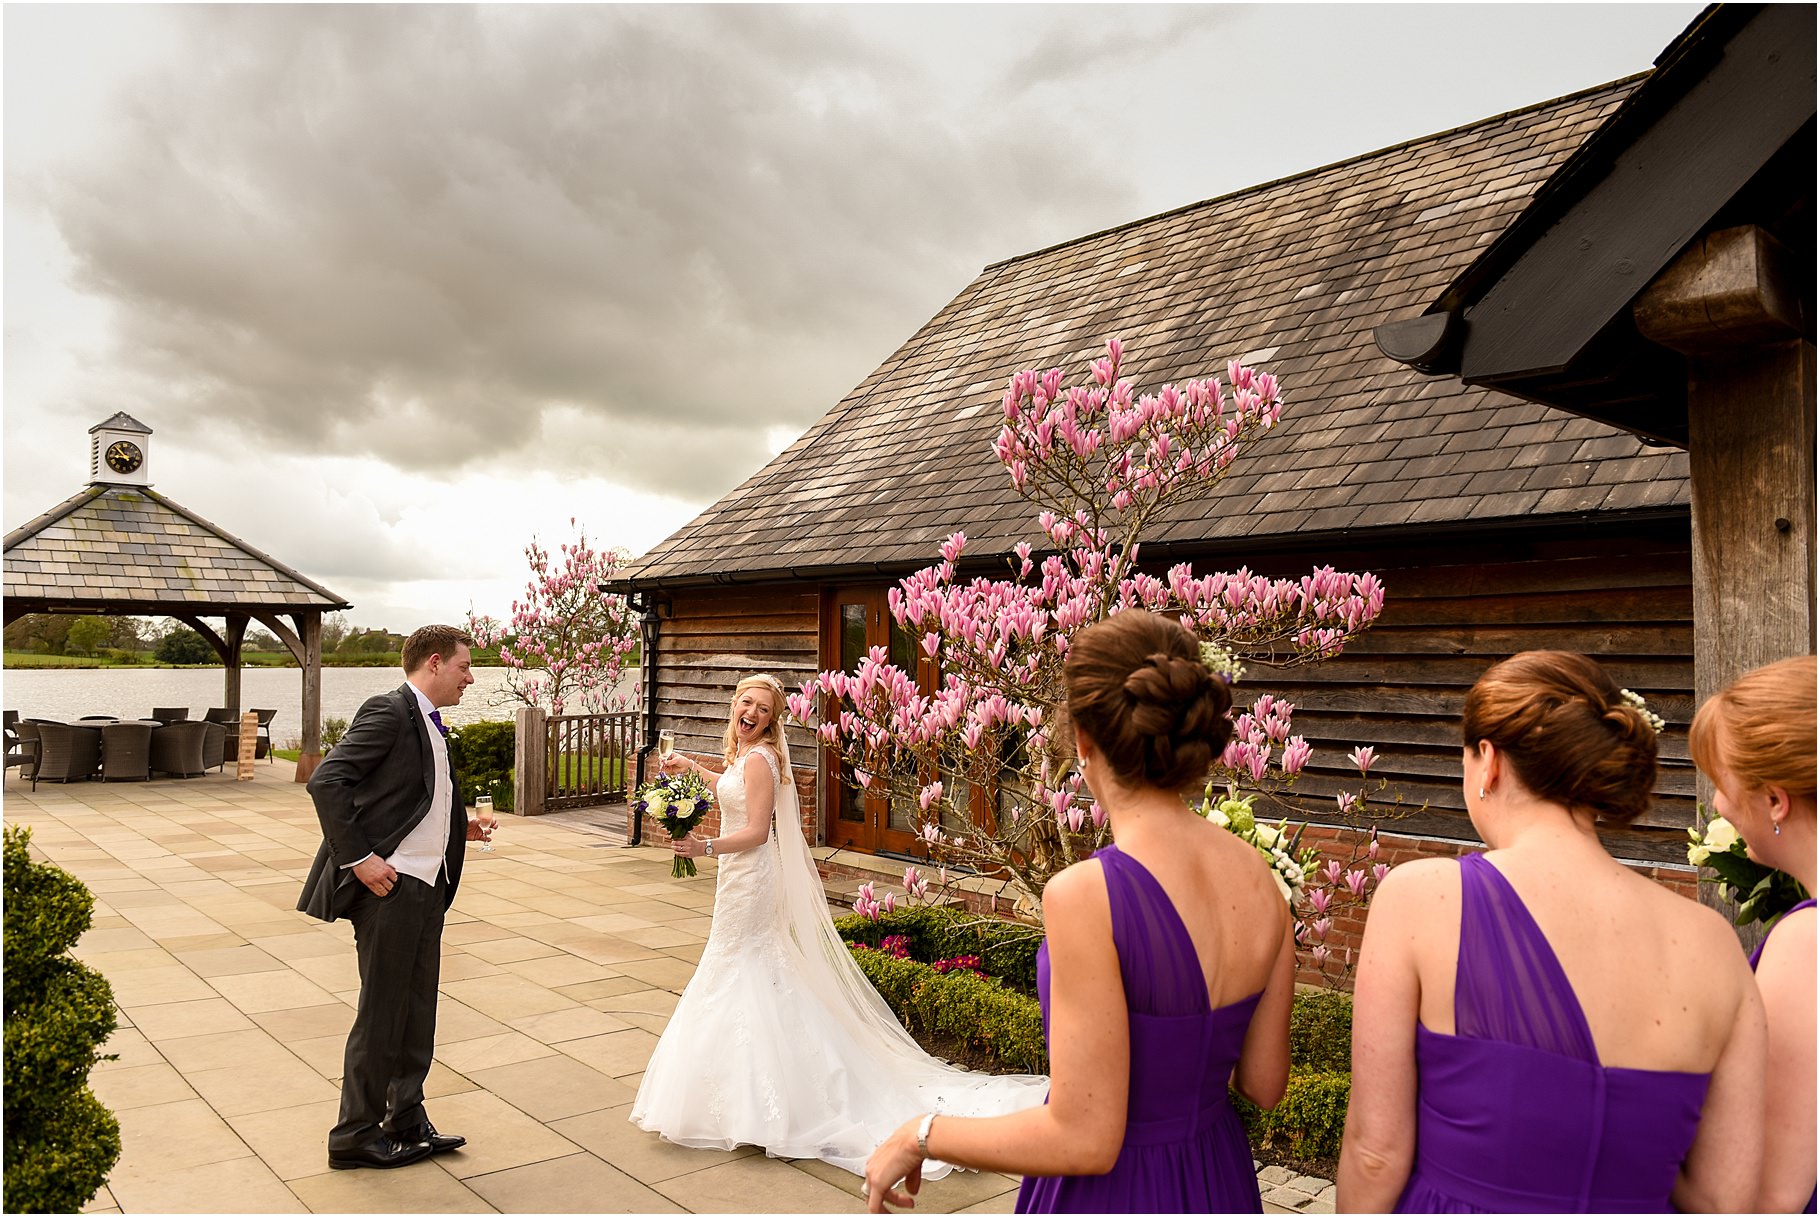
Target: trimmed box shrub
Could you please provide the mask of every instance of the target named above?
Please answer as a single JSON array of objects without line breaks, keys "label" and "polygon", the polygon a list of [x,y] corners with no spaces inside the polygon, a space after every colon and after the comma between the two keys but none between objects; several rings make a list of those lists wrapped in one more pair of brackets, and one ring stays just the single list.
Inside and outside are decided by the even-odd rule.
[{"label": "trimmed box shrub", "polygon": [[1040,927],[990,918],[962,910],[931,906],[913,905],[883,915],[875,922],[856,914],[836,919],[836,928],[844,940],[876,948],[885,937],[902,934],[908,941],[912,958],[927,963],[967,955],[978,956],[981,970],[1021,993],[1034,998],[1036,987],[1036,954],[1043,940]]},{"label": "trimmed box shrub", "polygon": [[28,829],[10,825],[4,833],[4,1142],[4,1200],[8,1212],[76,1212],[100,1189],[121,1152],[118,1122],[87,1085],[90,1068],[102,1057],[95,1050],[117,1026],[111,990],[104,976],[66,954],[91,924],[94,900],[82,883],[58,867],[31,861]]},{"label": "trimmed box shrub", "polygon": [[898,959],[877,950],[857,950],[852,953],[862,971],[907,1028],[929,1034],[953,1037],[996,1057],[1004,1065],[1017,1072],[1045,1074],[1049,1067],[1038,1001],[968,971],[938,972],[930,965],[911,959]]}]

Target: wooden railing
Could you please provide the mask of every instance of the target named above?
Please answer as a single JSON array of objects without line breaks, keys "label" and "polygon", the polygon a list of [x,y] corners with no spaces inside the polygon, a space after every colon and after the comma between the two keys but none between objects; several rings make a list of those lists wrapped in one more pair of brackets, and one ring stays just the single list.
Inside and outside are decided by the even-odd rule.
[{"label": "wooden railing", "polygon": [[636,773],[639,717],[636,712],[550,716],[540,709],[527,707],[518,711],[516,746],[517,787],[520,813],[530,815],[546,811],[625,801]]}]

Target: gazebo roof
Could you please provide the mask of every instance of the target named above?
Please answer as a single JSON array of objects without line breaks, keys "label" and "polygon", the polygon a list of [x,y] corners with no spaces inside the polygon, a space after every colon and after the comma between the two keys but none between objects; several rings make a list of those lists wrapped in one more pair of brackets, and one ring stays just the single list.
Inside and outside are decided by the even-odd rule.
[{"label": "gazebo roof", "polygon": [[218,615],[227,613],[338,611],[351,607],[343,598],[157,492],[141,486],[92,485],[4,537],[4,587],[8,620],[27,612]]}]

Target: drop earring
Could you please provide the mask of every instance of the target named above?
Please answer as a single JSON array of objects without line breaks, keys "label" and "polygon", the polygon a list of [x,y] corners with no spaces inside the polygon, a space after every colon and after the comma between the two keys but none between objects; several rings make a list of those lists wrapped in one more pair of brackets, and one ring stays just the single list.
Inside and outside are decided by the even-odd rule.
[{"label": "drop earring", "polygon": [[1773,822],[1772,825],[1774,835],[1780,836],[1780,822]]},{"label": "drop earring", "polygon": [[1485,787],[1481,786],[1478,793],[1481,801],[1485,801],[1488,797]]}]

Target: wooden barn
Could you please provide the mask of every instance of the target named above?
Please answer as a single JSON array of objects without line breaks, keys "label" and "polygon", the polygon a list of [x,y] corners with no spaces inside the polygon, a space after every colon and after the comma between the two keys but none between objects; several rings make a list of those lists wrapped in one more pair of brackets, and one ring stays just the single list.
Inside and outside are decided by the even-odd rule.
[{"label": "wooden barn", "polygon": [[[1235,357],[1277,374],[1287,402],[1281,425],[1236,463],[1218,493],[1175,515],[1145,543],[1146,562],[1297,576],[1320,564],[1377,572],[1389,591],[1381,623],[1334,662],[1280,674],[1253,667],[1245,688],[1288,696],[1316,752],[1301,789],[1320,797],[1359,782],[1343,756],[1353,744],[1375,745],[1382,773],[1421,809],[1399,823],[1404,848],[1448,851],[1475,840],[1460,792],[1458,717],[1466,688],[1493,662],[1523,648],[1559,647],[1592,653],[1669,720],[1655,809],[1615,839],[1618,852],[1677,878],[1695,790],[1684,739],[1693,704],[1693,601],[1687,457],[1683,450],[1453,377],[1436,378],[1386,355],[1374,342],[1374,327],[1422,312],[1522,214],[1543,185],[1636,92],[1641,76],[1570,95],[992,264],[784,452],[633,565],[617,588],[637,594],[656,635],[646,663],[655,726],[674,728],[685,751],[715,752],[735,679],[761,669],[794,686],[817,669],[850,666],[869,644],[910,653],[885,612],[886,589],[934,559],[941,539],[964,529],[975,568],[999,572],[1014,543],[1042,537],[990,452],[1006,380],[1020,368],[1062,366],[1073,383],[1113,335],[1127,344],[1126,374],[1142,389],[1218,372]],[[791,735],[811,839],[850,854],[906,854],[911,846],[909,815],[843,789],[806,730]]]}]

